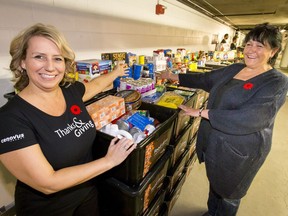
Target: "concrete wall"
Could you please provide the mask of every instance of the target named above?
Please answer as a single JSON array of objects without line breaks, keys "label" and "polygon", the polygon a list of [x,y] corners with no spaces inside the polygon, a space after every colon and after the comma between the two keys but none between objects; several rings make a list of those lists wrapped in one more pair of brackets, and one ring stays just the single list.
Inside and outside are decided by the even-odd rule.
[{"label": "concrete wall", "polygon": [[[169,48],[174,51],[178,48],[185,48],[192,51],[206,50],[215,50],[215,45],[211,44],[213,34],[217,34],[220,41],[225,33],[229,33],[232,39],[234,30],[227,26],[211,19],[181,4],[174,0],[163,0],[159,2],[167,7],[164,15],[155,15],[156,0],[46,0],[0,0],[0,12],[1,16],[0,25],[0,90],[2,94],[13,91],[11,79],[11,74],[8,69],[10,61],[9,50],[9,46],[12,39],[19,31],[28,26],[38,22],[54,25],[63,32],[76,54],[76,59],[81,59],[100,58],[101,52],[110,52],[123,51],[130,52],[140,55],[152,55],[152,50],[163,48]],[[15,180],[0,164],[0,206],[9,204],[13,201],[14,185]],[[1,94],[0,98],[0,107],[7,101]]]}]

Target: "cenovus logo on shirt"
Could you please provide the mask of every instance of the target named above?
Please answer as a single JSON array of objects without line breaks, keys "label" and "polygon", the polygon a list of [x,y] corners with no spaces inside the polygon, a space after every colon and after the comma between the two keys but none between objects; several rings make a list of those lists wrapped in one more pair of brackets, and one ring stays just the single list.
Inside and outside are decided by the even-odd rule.
[{"label": "cenovus logo on shirt", "polygon": [[67,124],[67,127],[62,129],[58,129],[54,131],[60,138],[62,138],[67,135],[71,133],[72,132],[74,132],[75,136],[78,137],[79,137],[84,133],[91,128],[94,128],[95,126],[93,122],[91,120],[87,122],[83,122],[82,120],[78,120],[75,116],[73,119],[73,121],[71,124]]},{"label": "cenovus logo on shirt", "polygon": [[12,136],[4,138],[5,139],[1,139],[1,143],[10,142],[18,141],[19,140],[24,139],[24,137],[25,137],[23,133],[21,134],[16,134]]}]

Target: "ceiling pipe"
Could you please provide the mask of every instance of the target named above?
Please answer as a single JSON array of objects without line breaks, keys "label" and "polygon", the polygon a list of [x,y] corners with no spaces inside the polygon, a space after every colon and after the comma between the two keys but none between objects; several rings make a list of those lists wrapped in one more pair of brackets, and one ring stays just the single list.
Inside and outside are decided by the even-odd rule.
[{"label": "ceiling pipe", "polygon": [[[176,0],[179,2],[186,5],[187,6],[193,9],[194,9],[199,12],[215,20],[232,28],[236,30],[237,29],[238,29],[231,21],[228,17],[226,17],[227,21],[228,19],[230,23],[229,23],[222,19],[216,16],[216,15],[202,7],[195,3],[189,0]],[[219,13],[221,13],[220,10]],[[218,11],[217,8],[216,10]]]},{"label": "ceiling pipe", "polygon": [[264,12],[260,13],[262,12],[257,13],[253,13],[241,14],[228,14],[214,15],[216,17],[221,17],[226,16],[224,17],[229,16],[251,16],[266,15],[271,15],[276,14],[276,11],[272,12],[266,12],[262,13]]}]

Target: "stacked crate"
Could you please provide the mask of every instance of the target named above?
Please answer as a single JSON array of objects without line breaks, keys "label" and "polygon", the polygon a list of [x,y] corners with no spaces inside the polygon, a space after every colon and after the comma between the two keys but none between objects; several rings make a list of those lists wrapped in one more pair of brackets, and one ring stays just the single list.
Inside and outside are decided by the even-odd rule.
[{"label": "stacked crate", "polygon": [[[187,177],[190,173],[197,158],[195,148],[196,150],[196,137],[198,129],[201,119],[200,117],[190,117],[181,114],[185,111],[179,111],[178,117],[175,125],[173,142],[170,144],[173,149],[171,160],[171,164],[167,174],[168,183],[166,184],[168,185],[164,201],[164,208],[167,214],[170,213],[181,192],[182,187]],[[187,99],[185,105],[194,108],[198,109],[204,106],[205,102],[208,98],[208,94],[202,90],[195,89],[191,90],[195,93]]]},{"label": "stacked crate", "polygon": [[[152,104],[142,103],[139,110],[148,110],[152,118],[158,119],[161,124],[152,134],[138,144],[136,148],[128,157],[124,162],[98,177],[98,182],[100,191],[99,200],[102,214],[112,216],[132,216],[165,215],[169,214],[178,198],[187,175],[191,172],[193,165],[196,160],[195,148],[197,131],[200,123],[200,118],[194,118],[183,115],[183,111]],[[94,158],[103,157],[106,153],[110,142],[113,137],[98,130],[94,146]],[[198,108],[203,107],[208,95],[203,90],[193,90],[193,94],[186,100],[185,105],[192,107]]]},{"label": "stacked crate", "polygon": [[[161,124],[157,127],[155,131],[142,141],[138,143],[136,148],[123,163],[102,175],[98,178],[100,187],[100,202],[101,210],[103,215],[118,215],[133,216],[146,214],[153,209],[154,212],[158,209],[151,204],[158,203],[164,198],[164,183],[170,163],[172,153],[172,149],[168,148],[171,138],[173,135],[175,122],[177,117],[177,110],[175,110],[150,104],[142,103],[139,109],[142,110],[149,110],[151,117],[158,119]],[[113,137],[98,130],[94,146],[94,157],[96,158],[103,157],[106,153],[110,142]]]}]

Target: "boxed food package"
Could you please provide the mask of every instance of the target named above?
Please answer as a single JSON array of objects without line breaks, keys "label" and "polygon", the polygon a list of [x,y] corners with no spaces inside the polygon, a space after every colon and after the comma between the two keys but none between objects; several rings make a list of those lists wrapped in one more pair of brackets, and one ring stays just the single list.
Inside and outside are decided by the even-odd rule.
[{"label": "boxed food package", "polygon": [[114,52],[112,53],[102,53],[101,55],[101,59],[104,60],[111,60],[112,62],[112,68],[113,68],[117,62],[121,62],[128,63],[127,57],[127,53],[125,52]]},{"label": "boxed food package", "polygon": [[128,54],[127,52],[127,62],[129,67],[131,67],[137,62],[137,58],[136,54],[131,53],[130,51]]},{"label": "boxed food package", "polygon": [[94,122],[97,130],[101,129],[104,126],[108,124],[125,113],[125,103],[123,98],[111,95],[109,95],[105,97],[86,106],[87,110]]},{"label": "boxed food package", "polygon": [[86,60],[80,60],[76,61],[76,70],[78,73],[80,82],[88,82],[97,77],[103,74],[105,74],[111,72],[112,68],[112,61],[110,60],[92,59],[88,59]]}]

